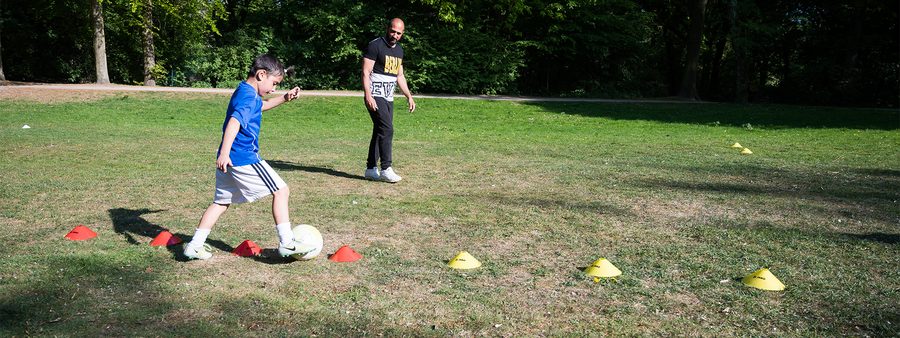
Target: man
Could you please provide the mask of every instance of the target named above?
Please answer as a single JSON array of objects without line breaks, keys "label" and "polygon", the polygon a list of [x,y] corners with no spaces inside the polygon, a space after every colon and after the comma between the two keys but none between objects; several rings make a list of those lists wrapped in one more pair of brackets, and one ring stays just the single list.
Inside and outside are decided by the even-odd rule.
[{"label": "man", "polygon": [[[399,182],[402,178],[393,171],[392,164],[393,110],[393,95],[395,86],[399,86],[400,90],[407,99],[409,112],[415,111],[415,104],[403,73],[402,61],[404,55],[402,47],[398,43],[404,33],[404,22],[398,18],[393,18],[387,27],[386,36],[371,40],[363,57],[362,74],[362,82],[365,95],[365,104],[373,123],[373,129],[369,149],[365,174],[365,179],[378,180],[393,183]],[[379,158],[381,162],[381,171],[377,168]]]}]

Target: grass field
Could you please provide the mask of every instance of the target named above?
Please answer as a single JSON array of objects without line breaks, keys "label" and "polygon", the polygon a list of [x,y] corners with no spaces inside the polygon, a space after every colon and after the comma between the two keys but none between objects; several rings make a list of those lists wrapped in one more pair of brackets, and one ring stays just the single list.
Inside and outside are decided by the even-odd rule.
[{"label": "grass field", "polygon": [[[314,224],[325,235],[325,254],[347,244],[365,256],[355,263],[335,263],[322,256],[309,262],[288,262],[275,257],[276,238],[268,200],[231,207],[213,230],[208,242],[216,249],[210,261],[184,261],[180,245],[161,249],[148,244],[164,228],[188,240],[213,193],[215,153],[228,96],[209,94],[118,93],[94,99],[3,100],[0,109],[0,336],[445,336],[576,336],[591,335],[766,336],[899,335],[900,328],[900,116],[897,111],[760,105],[536,103],[419,99],[417,112],[408,115],[401,100],[396,106],[395,168],[405,179],[396,185],[362,180],[371,124],[359,98],[305,97],[264,114],[260,152],[290,185],[292,222]],[[743,287],[741,277],[766,266],[788,287],[781,293]],[[580,270],[604,256],[625,273],[616,280],[593,281]],[[483,267],[463,272],[446,267],[447,261],[463,249],[482,261]],[[252,258],[234,256],[229,252],[246,238],[264,247],[264,256]],[[62,237],[80,223],[99,233],[98,238],[77,242]],[[738,141],[755,153],[743,156],[729,146]]]}]

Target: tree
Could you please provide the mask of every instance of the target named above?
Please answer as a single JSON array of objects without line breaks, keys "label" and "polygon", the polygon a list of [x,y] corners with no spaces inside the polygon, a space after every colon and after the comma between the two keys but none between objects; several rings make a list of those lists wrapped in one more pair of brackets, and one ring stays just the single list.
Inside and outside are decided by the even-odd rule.
[{"label": "tree", "polygon": [[[2,48],[0,48],[0,81],[5,81],[6,79],[3,71],[2,54]],[[2,32],[2,17],[0,17],[0,32]],[[0,39],[1,42],[3,40],[1,39]]]},{"label": "tree", "polygon": [[94,50],[96,74],[96,82],[102,84],[106,84],[110,83],[108,71],[107,67],[105,35],[103,13],[101,0],[91,0],[94,28]]},{"label": "tree", "polygon": [[705,10],[707,0],[695,0],[691,1],[690,16],[691,23],[688,34],[688,42],[686,48],[686,58],[681,88],[678,95],[679,97],[690,100],[698,100],[699,96],[697,90],[697,74],[703,29]]},{"label": "tree", "polygon": [[145,0],[143,11],[143,22],[142,29],[144,58],[143,56],[144,82],[145,86],[156,86],[156,80],[154,74],[154,70],[156,66],[156,58],[153,39],[153,13],[152,11],[153,7],[152,0]]},{"label": "tree", "polygon": [[[156,42],[161,27],[165,26],[174,31],[172,33],[183,38],[188,35],[195,35],[198,31],[205,35],[211,33],[219,36],[219,32],[216,26],[216,20],[225,17],[223,1],[193,0],[118,0],[130,9],[128,25],[138,29],[141,35],[142,65],[142,74],[144,86],[155,86],[158,78],[166,74],[166,70],[160,65]],[[172,44],[180,44],[190,43],[188,41],[172,41]]]}]

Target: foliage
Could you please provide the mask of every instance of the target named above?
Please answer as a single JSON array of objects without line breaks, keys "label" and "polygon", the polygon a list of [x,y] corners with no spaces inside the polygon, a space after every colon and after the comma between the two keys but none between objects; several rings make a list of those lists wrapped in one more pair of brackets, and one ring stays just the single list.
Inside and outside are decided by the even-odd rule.
[{"label": "foliage", "polygon": [[221,47],[215,48],[209,43],[198,43],[190,48],[196,52],[194,57],[188,60],[186,66],[174,77],[176,81],[183,81],[189,84],[197,81],[205,83],[215,88],[223,86],[230,87],[238,82],[247,78],[247,72],[252,61],[257,55],[267,52],[273,36],[269,30],[258,30],[251,32],[242,29],[224,34],[221,38]]},{"label": "foliage", "polygon": [[62,1],[42,0],[5,0],[0,3],[0,23],[2,27],[4,72],[8,80],[79,82],[89,81],[95,76],[93,58],[93,37],[90,4],[86,1],[66,0]]},{"label": "foliage", "polygon": [[[286,79],[285,85],[298,85],[306,89],[358,89],[361,52],[372,38],[383,34],[386,21],[401,16],[407,23],[405,71],[413,91],[448,93],[616,97],[656,97],[673,95],[679,91],[685,59],[686,34],[689,20],[684,1],[640,0],[466,0],[404,0],[393,2],[342,0],[288,0],[275,2],[260,0],[154,0],[153,11],[158,76],[159,84],[177,86],[213,85],[239,80],[253,56],[264,52],[273,53],[289,65],[296,66],[297,77]],[[900,80],[900,21],[897,1],[766,1],[707,0],[697,87],[702,100],[773,102],[898,107]],[[34,81],[91,82],[94,75],[90,7],[81,1],[9,0],[0,3],[5,71],[8,79]],[[140,32],[145,0],[105,0],[108,61],[113,83],[139,83],[143,72]]]},{"label": "foliage", "polygon": [[413,89],[428,92],[438,92],[461,94],[507,94],[516,91],[515,84],[520,69],[524,63],[526,42],[509,42],[497,39],[480,26],[468,25],[462,28],[450,26],[426,24],[409,30],[409,37],[405,44],[410,61],[406,68],[411,75],[407,77]]},{"label": "foliage", "polygon": [[644,57],[650,50],[649,42],[653,16],[643,12],[631,1],[615,0],[571,1],[563,3],[554,3],[540,10],[540,15],[531,16],[519,29],[527,34],[525,38],[533,41],[525,62],[527,66],[522,75],[522,83],[527,92],[542,92],[551,94],[583,92],[595,96],[610,93],[622,95],[637,94],[657,95],[659,90],[645,82],[644,75],[648,73]]}]

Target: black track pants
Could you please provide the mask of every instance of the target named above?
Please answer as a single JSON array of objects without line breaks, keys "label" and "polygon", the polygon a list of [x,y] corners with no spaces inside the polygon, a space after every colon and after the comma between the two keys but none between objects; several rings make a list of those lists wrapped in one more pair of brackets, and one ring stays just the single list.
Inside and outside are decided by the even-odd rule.
[{"label": "black track pants", "polygon": [[392,162],[393,117],[393,103],[383,98],[374,97],[378,108],[377,111],[368,110],[373,123],[373,127],[367,161],[367,168],[375,168],[380,157],[381,168],[385,169],[391,166]]}]

